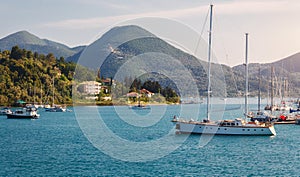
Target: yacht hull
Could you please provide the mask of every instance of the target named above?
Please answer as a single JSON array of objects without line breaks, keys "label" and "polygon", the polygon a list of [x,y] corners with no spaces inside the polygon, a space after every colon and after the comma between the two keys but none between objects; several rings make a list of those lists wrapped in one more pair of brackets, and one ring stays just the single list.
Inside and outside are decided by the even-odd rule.
[{"label": "yacht hull", "polygon": [[273,125],[267,126],[257,126],[253,125],[249,126],[222,126],[217,124],[203,123],[197,123],[197,124],[185,122],[177,122],[176,126],[177,132],[177,133],[181,133],[202,134],[223,135],[232,135],[261,136],[271,136],[276,135],[276,133]]},{"label": "yacht hull", "polygon": [[7,114],[7,118],[10,119],[36,119],[39,117],[36,115],[21,115]]}]

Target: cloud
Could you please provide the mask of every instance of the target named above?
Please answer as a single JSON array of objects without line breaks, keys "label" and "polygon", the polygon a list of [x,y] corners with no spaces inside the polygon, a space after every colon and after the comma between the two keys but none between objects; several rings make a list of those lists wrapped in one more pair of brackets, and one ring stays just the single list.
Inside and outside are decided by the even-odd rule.
[{"label": "cloud", "polygon": [[[208,10],[208,5],[202,5],[194,7],[171,10],[164,10],[149,12],[139,13],[135,13],[102,17],[87,18],[81,19],[72,19],[54,22],[45,23],[41,26],[46,27],[64,29],[71,29],[75,30],[88,29],[92,29],[110,26],[116,23],[131,19],[146,17],[161,17],[179,19],[179,20],[190,19],[196,18],[197,16],[206,14]],[[289,12],[294,11],[298,12],[300,4],[298,1],[290,0],[282,1],[284,0],[276,0],[256,1],[252,1],[249,0],[245,1],[234,1],[218,3],[215,6],[215,10],[217,14],[222,15],[243,15],[268,13]],[[129,8],[129,6],[117,5],[113,5],[110,3],[106,3],[104,7],[109,7],[113,9],[124,8]],[[284,8],[288,6],[290,8]],[[138,8],[136,7],[130,7],[133,8]],[[130,10],[133,11],[133,9]]]},{"label": "cloud", "polygon": [[42,26],[53,28],[68,29],[77,29],[98,28],[104,26],[111,25],[115,23],[131,19],[147,17],[159,17],[174,18],[178,18],[189,17],[195,14],[199,15],[205,12],[207,12],[207,7],[200,6],[200,7],[191,8],[175,10],[165,11],[150,12],[133,14],[120,15],[103,17],[90,18],[80,19],[74,19],[66,20],[55,22],[51,22],[43,24]]},{"label": "cloud", "polygon": [[216,7],[219,14],[251,14],[266,13],[270,13],[287,11],[290,8],[283,8],[286,7],[289,3],[289,1],[279,0],[273,0],[257,1],[253,0],[255,1],[234,1],[230,3],[223,3],[219,5]]},{"label": "cloud", "polygon": [[75,2],[77,1],[80,5],[85,6],[96,6],[100,8],[106,8],[106,9],[108,8],[112,10],[125,10],[129,8],[130,7],[128,3],[123,3],[123,4],[116,2],[110,1],[112,0],[108,1],[91,0],[86,1],[88,0],[76,0]]}]

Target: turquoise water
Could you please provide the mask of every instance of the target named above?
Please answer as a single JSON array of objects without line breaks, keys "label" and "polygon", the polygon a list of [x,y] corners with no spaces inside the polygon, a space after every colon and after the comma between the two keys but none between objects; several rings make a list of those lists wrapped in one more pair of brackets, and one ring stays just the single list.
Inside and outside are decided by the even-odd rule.
[{"label": "turquoise water", "polygon": [[[76,107],[75,111],[63,113],[39,112],[42,116],[36,120],[18,120],[8,119],[4,116],[0,116],[0,176],[186,176],[295,176],[300,176],[299,150],[300,144],[300,126],[294,125],[276,125],[277,136],[271,137],[221,136],[214,136],[204,147],[199,147],[201,136],[195,135],[189,136],[185,142],[180,141],[186,137],[173,134],[174,123],[170,122],[174,114],[179,115],[180,106],[155,106],[148,110],[136,112],[125,107]],[[178,148],[153,160],[132,162],[132,156],[143,158],[144,154],[140,152],[138,146],[136,153],[126,152],[123,147],[115,146],[109,136],[103,136],[100,142],[109,146],[116,154],[122,153],[122,159],[114,158],[108,153],[89,141],[92,137],[85,136],[74,115],[80,113],[86,115],[87,122],[86,127],[96,134],[97,129],[93,130],[91,123],[99,121],[88,109],[99,110],[102,120],[111,131],[116,135],[131,142],[141,143],[146,142],[153,142],[161,138],[168,137],[175,142],[166,141],[162,148],[169,150],[175,144]],[[196,109],[198,105],[187,105],[184,109],[188,117]],[[226,118],[232,118],[241,114],[239,109],[225,114]],[[154,155],[161,154],[161,150],[154,145],[147,150]],[[160,116],[159,120],[149,120],[152,116]],[[132,126],[132,121],[137,124]],[[205,115],[201,111],[200,116]]]}]

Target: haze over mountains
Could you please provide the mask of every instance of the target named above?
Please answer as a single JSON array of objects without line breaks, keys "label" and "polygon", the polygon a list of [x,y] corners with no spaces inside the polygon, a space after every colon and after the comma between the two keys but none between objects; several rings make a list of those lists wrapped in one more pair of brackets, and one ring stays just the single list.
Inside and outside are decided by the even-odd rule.
[{"label": "haze over mountains", "polygon": [[[204,93],[206,88],[205,71],[206,62],[197,60],[194,56],[188,54],[174,47],[145,30],[136,26],[124,26],[111,29],[98,40],[101,44],[101,50],[106,57],[101,68],[101,73],[103,77],[113,77],[121,66],[130,58],[141,54],[150,52],[163,53],[178,59],[192,74],[196,80],[201,92]],[[300,92],[300,53],[297,53],[281,60],[272,63],[260,64],[249,64],[250,79],[250,90],[254,96],[258,89],[258,68],[261,67],[261,76],[262,80],[261,89],[264,94],[268,93],[269,87],[271,66],[275,67],[275,75],[277,81],[283,83],[284,80],[288,80],[289,84],[288,92],[296,97]],[[10,50],[13,46],[17,45],[21,48],[44,54],[52,53],[58,58],[63,57],[68,61],[77,61],[81,54],[85,46],[80,46],[71,48],[63,44],[51,41],[47,39],[42,39],[26,31],[21,31],[0,39],[0,50]],[[214,65],[216,73],[220,66],[224,73],[224,78],[228,84],[227,89],[230,93],[227,95],[230,96],[234,92],[235,86],[239,91],[244,91],[244,66],[242,65],[231,67],[224,65]],[[133,39],[118,46],[118,41],[123,41],[128,38],[128,39]],[[216,77],[215,82],[219,82],[223,78]],[[134,39],[135,36],[146,36],[140,39]],[[174,73],[179,73],[183,71],[174,69]],[[172,70],[172,63],[166,66]],[[282,90],[277,92],[283,92]],[[280,87],[282,88],[282,83]]]}]

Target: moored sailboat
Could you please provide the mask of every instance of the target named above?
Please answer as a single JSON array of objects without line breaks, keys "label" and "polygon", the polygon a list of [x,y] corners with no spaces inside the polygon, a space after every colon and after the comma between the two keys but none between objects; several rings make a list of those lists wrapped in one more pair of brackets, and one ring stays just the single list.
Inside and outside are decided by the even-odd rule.
[{"label": "moored sailboat", "polygon": [[66,112],[67,108],[66,110],[66,106],[56,105],[54,102],[54,79],[53,77],[53,81],[52,90],[53,88],[52,95],[52,107],[50,107],[50,105],[46,107],[45,105],[44,107],[46,112]]},{"label": "moored sailboat", "polygon": [[177,133],[183,133],[202,134],[225,135],[268,135],[266,136],[276,135],[276,133],[273,124],[268,122],[264,123],[261,123],[257,121],[253,122],[247,122],[248,102],[248,35],[246,32],[246,44],[245,69],[246,73],[245,86],[245,119],[239,118],[234,119],[236,120],[228,120],[210,121],[210,105],[211,85],[210,81],[211,57],[211,44],[212,22],[212,16],[213,4],[210,7],[210,27],[209,31],[208,64],[208,74],[207,105],[207,118],[202,121],[186,121],[179,119],[176,124]]},{"label": "moored sailboat", "polygon": [[259,65],[258,78],[258,107],[257,112],[252,112],[248,113],[248,116],[252,122],[258,121],[259,122],[265,123],[266,122],[276,122],[277,120],[276,116],[274,116],[272,115],[272,111],[269,112],[265,111],[261,111],[261,86],[260,88],[261,82],[261,74],[260,67]]}]

